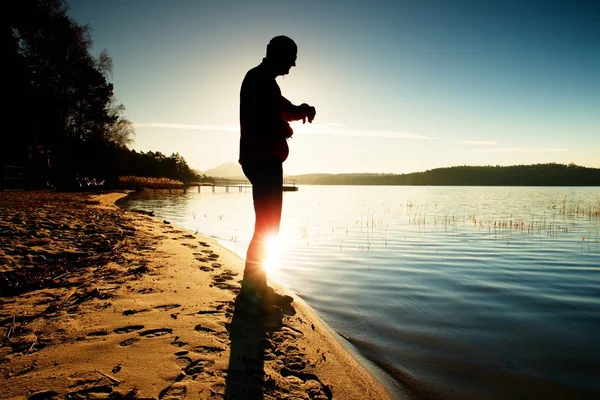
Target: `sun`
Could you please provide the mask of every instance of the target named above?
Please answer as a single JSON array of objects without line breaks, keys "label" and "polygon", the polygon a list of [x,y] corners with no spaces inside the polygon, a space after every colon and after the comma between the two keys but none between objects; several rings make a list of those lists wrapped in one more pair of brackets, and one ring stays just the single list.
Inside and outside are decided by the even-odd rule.
[{"label": "sun", "polygon": [[281,247],[281,238],[277,235],[269,238],[267,242],[267,258],[265,264],[265,269],[268,275],[273,275],[278,273],[280,263]]}]

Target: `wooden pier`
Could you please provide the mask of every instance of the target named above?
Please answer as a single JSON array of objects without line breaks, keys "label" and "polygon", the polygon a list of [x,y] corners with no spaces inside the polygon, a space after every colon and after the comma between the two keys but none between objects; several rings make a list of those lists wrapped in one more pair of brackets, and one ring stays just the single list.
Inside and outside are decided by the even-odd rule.
[{"label": "wooden pier", "polygon": [[[231,189],[235,190],[237,188],[239,192],[242,192],[249,188],[251,189],[252,185],[248,180],[241,180],[221,178],[216,178],[209,181],[190,182],[184,185],[184,191],[191,187],[198,187],[198,192],[200,193],[202,187],[211,187],[213,194],[216,190],[216,188],[224,188],[227,193]],[[298,191],[298,187],[296,186],[296,182],[292,180],[284,180],[283,191]]]}]

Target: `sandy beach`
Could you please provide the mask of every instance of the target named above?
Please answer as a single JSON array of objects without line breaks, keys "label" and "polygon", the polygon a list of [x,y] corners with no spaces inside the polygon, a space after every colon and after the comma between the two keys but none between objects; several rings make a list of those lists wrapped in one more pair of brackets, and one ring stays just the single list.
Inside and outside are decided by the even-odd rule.
[{"label": "sandy beach", "polygon": [[118,209],[113,203],[125,193],[110,193],[93,195],[40,192],[0,192],[0,315],[2,340],[0,350],[0,399],[380,399],[392,397],[377,380],[347,352],[315,313],[299,298],[274,282],[270,282],[280,293],[294,296],[292,306],[284,310],[283,318],[253,317],[236,310],[235,301],[243,269],[243,260],[211,239],[184,230],[146,214]]}]

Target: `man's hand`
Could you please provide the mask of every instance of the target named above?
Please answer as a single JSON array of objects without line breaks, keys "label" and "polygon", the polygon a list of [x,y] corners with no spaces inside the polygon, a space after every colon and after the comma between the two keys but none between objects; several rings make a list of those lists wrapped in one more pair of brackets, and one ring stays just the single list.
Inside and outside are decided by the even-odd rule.
[{"label": "man's hand", "polygon": [[302,121],[303,119],[303,124],[305,123],[308,118],[308,123],[312,123],[316,115],[316,110],[314,106],[309,106],[308,104],[304,103],[300,105],[303,116]]}]

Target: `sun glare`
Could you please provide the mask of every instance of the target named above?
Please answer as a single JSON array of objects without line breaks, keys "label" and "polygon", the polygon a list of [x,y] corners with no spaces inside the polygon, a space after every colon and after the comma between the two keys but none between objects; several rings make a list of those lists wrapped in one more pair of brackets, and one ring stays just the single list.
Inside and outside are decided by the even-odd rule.
[{"label": "sun glare", "polygon": [[265,264],[265,268],[268,275],[276,275],[279,268],[281,251],[281,240],[279,236],[273,236],[268,240],[267,245],[267,259]]}]

